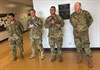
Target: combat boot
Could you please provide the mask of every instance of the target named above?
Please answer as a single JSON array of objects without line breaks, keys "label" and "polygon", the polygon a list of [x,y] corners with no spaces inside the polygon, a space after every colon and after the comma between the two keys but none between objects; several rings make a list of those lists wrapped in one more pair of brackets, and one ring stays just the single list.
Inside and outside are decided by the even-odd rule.
[{"label": "combat boot", "polygon": [[20,55],[20,59],[23,59],[24,57],[21,51]]},{"label": "combat boot", "polygon": [[51,57],[51,62],[54,62],[56,60],[56,56],[55,55]]},{"label": "combat boot", "polygon": [[44,54],[43,50],[42,52],[41,50],[41,60],[45,59]]},{"label": "combat boot", "polygon": [[32,55],[28,58],[31,59],[33,58],[37,55],[34,54],[30,54]]},{"label": "combat boot", "polygon": [[80,63],[81,63],[83,59],[83,54],[81,53],[80,52],[77,56],[77,61],[75,62]]},{"label": "combat boot", "polygon": [[60,54],[58,57],[59,62],[62,62],[62,58]]},{"label": "combat boot", "polygon": [[16,52],[13,52],[13,61],[16,61],[17,57],[16,56]]},{"label": "combat boot", "polygon": [[93,68],[93,62],[91,56],[87,56],[88,67],[91,68]]},{"label": "combat boot", "polygon": [[16,61],[17,59],[17,57],[15,56],[13,56],[13,61]]}]

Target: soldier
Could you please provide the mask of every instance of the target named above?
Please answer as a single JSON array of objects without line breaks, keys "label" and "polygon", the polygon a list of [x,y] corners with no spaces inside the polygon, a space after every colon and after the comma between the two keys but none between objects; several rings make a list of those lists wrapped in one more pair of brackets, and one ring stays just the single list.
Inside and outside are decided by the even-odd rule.
[{"label": "soldier", "polygon": [[75,12],[71,14],[70,21],[73,27],[73,31],[75,43],[77,48],[78,58],[77,59],[77,63],[80,63],[82,61],[83,51],[84,50],[87,56],[88,64],[89,67],[93,67],[93,63],[91,58],[92,56],[91,49],[89,48],[90,44],[89,38],[88,29],[92,23],[93,21],[92,17],[88,11],[84,10],[81,9],[81,3],[80,2],[76,2],[74,6]]},{"label": "soldier", "polygon": [[51,62],[55,61],[56,59],[55,47],[55,43],[57,45],[57,49],[58,57],[59,62],[62,62],[62,55],[61,57],[62,50],[61,52],[62,48],[62,44],[63,42],[62,35],[63,37],[62,29],[64,25],[64,22],[62,18],[58,15],[56,15],[55,11],[56,13],[56,9],[53,5],[50,9],[50,14],[52,14],[48,17],[47,18],[45,22],[44,26],[49,29],[49,36],[48,34],[49,38],[49,42],[51,49]]},{"label": "soldier", "polygon": [[32,53],[30,57],[29,58],[31,59],[35,57],[36,55],[36,42],[38,42],[39,47],[41,54],[41,58],[43,61],[44,57],[44,51],[42,43],[42,32],[43,24],[41,19],[35,15],[36,13],[37,12],[33,9],[30,10],[30,15],[31,17],[28,21],[28,26],[27,24],[28,28],[29,30],[30,28],[30,33],[31,47]]},{"label": "soldier", "polygon": [[16,46],[17,44],[19,48],[20,58],[23,59],[23,46],[22,33],[24,30],[23,26],[22,26],[21,22],[20,22],[16,20],[15,19],[15,15],[13,13],[9,13],[11,14],[8,14],[8,19],[6,29],[7,30],[9,34],[9,38],[8,39],[9,43],[13,56],[13,60],[15,61],[17,59],[16,54]]}]

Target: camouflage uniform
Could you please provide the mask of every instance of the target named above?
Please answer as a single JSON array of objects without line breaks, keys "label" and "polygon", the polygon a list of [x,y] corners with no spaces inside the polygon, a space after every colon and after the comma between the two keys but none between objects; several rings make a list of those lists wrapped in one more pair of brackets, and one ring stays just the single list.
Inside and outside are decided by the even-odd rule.
[{"label": "camouflage uniform", "polygon": [[[31,46],[30,44],[32,52],[31,57],[34,57],[36,53],[36,42],[38,42],[40,51],[41,53],[41,59],[44,59],[43,51],[44,53],[44,51],[42,43],[42,31],[43,33],[42,29],[43,25],[42,20],[38,17],[33,18],[35,19],[30,18],[28,21],[28,22],[32,20],[38,23],[39,26],[36,27],[32,29],[30,29],[30,34]],[[28,28],[29,26],[29,22],[27,26]]]},{"label": "camouflage uniform", "polygon": [[52,58],[55,58],[55,54],[56,56],[55,51],[55,44],[57,44],[57,46],[58,58],[60,56],[61,58],[61,54],[62,50],[61,52],[63,41],[62,35],[63,37],[62,27],[64,26],[64,22],[62,18],[58,15],[55,15],[54,18],[55,18],[57,22],[58,22],[60,23],[51,24],[50,20],[52,19],[52,16],[50,16],[46,19],[44,27],[45,26],[47,28],[49,28],[49,35],[48,33],[50,48],[51,46],[51,54]]},{"label": "camouflage uniform", "polygon": [[86,55],[91,57],[92,55],[90,47],[89,49],[90,44],[88,30],[89,26],[91,25],[93,21],[92,17],[88,11],[82,10],[78,13],[75,12],[71,14],[70,21],[73,27],[73,31],[75,43],[77,48],[77,52],[79,56],[82,55],[83,49],[84,47],[84,50],[86,54]]},{"label": "camouflage uniform", "polygon": [[12,22],[8,22],[7,26],[6,27],[7,30],[9,34],[9,39],[8,37],[9,44],[11,48],[11,50],[15,61],[16,55],[16,45],[18,45],[21,58],[23,58],[22,51],[23,53],[23,46],[22,33],[24,30],[23,26],[22,25],[19,21],[16,21]]}]

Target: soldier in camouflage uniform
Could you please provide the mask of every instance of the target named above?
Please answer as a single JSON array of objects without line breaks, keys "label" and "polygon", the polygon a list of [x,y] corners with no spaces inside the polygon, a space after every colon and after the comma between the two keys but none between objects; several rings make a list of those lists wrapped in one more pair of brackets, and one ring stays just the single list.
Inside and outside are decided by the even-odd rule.
[{"label": "soldier in camouflage uniform", "polygon": [[90,43],[89,38],[88,29],[92,23],[93,21],[92,17],[88,11],[84,10],[81,9],[81,3],[77,2],[77,4],[76,2],[74,6],[75,12],[71,14],[70,21],[73,27],[73,30],[74,38],[77,49],[78,56],[77,63],[80,63],[82,60],[83,50],[84,50],[87,56],[88,64],[89,67],[93,67],[92,58],[91,60],[92,55],[90,47],[89,49]]},{"label": "soldier in camouflage uniform", "polygon": [[15,15],[13,13],[9,13],[11,14],[8,14],[8,19],[6,28],[9,34],[9,38],[8,39],[10,46],[13,56],[13,60],[15,61],[17,59],[16,54],[16,45],[18,45],[19,49],[20,57],[22,60],[23,56],[23,52],[22,54],[23,50],[23,46],[22,33],[24,30],[23,26],[22,25],[19,21],[15,20]]},{"label": "soldier in camouflage uniform", "polygon": [[27,24],[28,28],[29,30],[30,28],[30,33],[31,47],[32,53],[30,57],[29,56],[30,59],[35,57],[36,55],[36,42],[38,42],[38,44],[41,54],[41,58],[43,61],[44,57],[44,51],[42,43],[42,32],[43,24],[41,19],[35,15],[36,11],[32,9],[31,11],[30,9],[30,15],[31,17],[28,21],[28,26]]},{"label": "soldier in camouflage uniform", "polygon": [[52,14],[48,17],[47,18],[45,22],[44,26],[49,29],[49,36],[48,34],[49,38],[49,42],[51,49],[51,62],[55,61],[56,59],[55,47],[55,43],[57,46],[57,50],[59,62],[62,62],[62,57],[61,56],[62,50],[61,52],[63,40],[62,35],[63,37],[62,29],[64,25],[64,21],[63,20],[60,16],[55,14],[56,10],[56,9],[53,5],[50,9],[50,14]]}]

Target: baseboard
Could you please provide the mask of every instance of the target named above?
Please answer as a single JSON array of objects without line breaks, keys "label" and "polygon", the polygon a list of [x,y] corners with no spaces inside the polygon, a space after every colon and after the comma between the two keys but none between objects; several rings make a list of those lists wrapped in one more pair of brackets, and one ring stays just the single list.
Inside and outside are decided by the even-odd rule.
[{"label": "baseboard", "polygon": [[0,43],[5,41],[9,39],[7,38],[5,39],[0,41]]},{"label": "baseboard", "polygon": [[[75,48],[62,48],[63,51],[70,50],[68,51],[73,51],[77,49]],[[96,47],[98,48],[91,48],[91,50],[100,50],[100,48]],[[43,48],[48,51],[49,50],[51,49],[49,48]],[[57,49],[56,47],[55,49]]]}]

